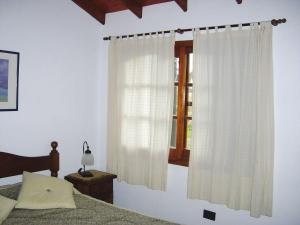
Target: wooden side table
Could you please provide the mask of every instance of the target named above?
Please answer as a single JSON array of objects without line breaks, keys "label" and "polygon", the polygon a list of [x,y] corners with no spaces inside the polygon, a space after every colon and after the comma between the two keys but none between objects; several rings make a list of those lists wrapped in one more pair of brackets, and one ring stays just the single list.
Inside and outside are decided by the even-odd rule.
[{"label": "wooden side table", "polygon": [[66,180],[72,183],[76,189],[80,191],[82,193],[90,196],[104,201],[112,204],[113,202],[113,181],[117,176],[113,174],[108,173],[95,170],[90,170],[90,171],[93,175],[93,177],[83,177],[77,173],[73,173],[66,176],[65,175],[65,180]]}]

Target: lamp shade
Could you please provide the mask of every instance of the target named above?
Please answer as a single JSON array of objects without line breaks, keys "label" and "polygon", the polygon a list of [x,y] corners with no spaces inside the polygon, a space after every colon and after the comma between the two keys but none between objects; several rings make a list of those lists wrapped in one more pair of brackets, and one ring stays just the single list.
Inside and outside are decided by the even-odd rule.
[{"label": "lamp shade", "polygon": [[87,150],[83,155],[81,160],[81,164],[84,165],[93,165],[94,163],[94,158],[92,153],[91,152],[87,152]]}]

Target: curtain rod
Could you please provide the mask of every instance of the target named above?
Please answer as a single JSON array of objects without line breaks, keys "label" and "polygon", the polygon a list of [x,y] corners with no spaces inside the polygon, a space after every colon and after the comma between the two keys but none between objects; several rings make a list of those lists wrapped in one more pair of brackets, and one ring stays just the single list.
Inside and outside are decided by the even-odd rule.
[{"label": "curtain rod", "polygon": [[[152,32],[144,33],[132,34],[126,35],[116,36],[117,39],[120,38],[134,37],[135,35],[138,36],[144,36],[155,34],[169,33],[172,31],[170,30],[166,30],[164,31]],[[272,25],[275,26],[282,23],[286,23],[287,20],[284,18],[282,19],[272,19],[271,22]],[[184,32],[188,32],[193,31],[194,28],[182,29],[179,28],[173,31],[177,32],[175,33],[183,34]],[[198,29],[202,30],[206,30],[206,28],[211,29],[219,28],[220,29],[224,28],[228,25],[220,25],[218,26],[201,27]],[[239,27],[240,24],[232,24],[230,25],[227,26],[234,27]],[[243,27],[252,25],[250,24],[252,23],[245,23],[241,24]],[[112,36],[107,36],[109,37],[104,37],[103,40],[110,40]],[[260,24],[260,22],[256,22],[259,24]]]}]

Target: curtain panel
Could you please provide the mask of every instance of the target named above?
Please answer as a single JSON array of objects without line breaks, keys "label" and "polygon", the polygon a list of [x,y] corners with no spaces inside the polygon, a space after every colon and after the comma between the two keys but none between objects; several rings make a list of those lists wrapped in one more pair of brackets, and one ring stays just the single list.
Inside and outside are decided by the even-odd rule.
[{"label": "curtain panel", "polygon": [[137,37],[125,39],[120,39],[112,38],[109,45],[109,79],[108,112],[108,134],[107,141],[108,145],[107,166],[108,171],[117,175],[119,181],[124,181],[130,184],[140,185],[144,185],[152,189],[161,190],[165,190],[167,173],[169,146],[171,134],[172,118],[173,90],[174,70],[174,31],[169,35],[155,35],[144,37]]},{"label": "curtain panel", "polygon": [[192,199],[202,199],[214,203],[226,204],[229,208],[250,210],[250,216],[257,217],[263,215],[272,216],[274,138],[273,97],[272,52],[272,25],[268,22],[263,22],[259,26],[256,22],[247,29],[226,27],[225,30],[204,31],[194,30],[193,96],[192,145],[188,175],[188,197]]}]

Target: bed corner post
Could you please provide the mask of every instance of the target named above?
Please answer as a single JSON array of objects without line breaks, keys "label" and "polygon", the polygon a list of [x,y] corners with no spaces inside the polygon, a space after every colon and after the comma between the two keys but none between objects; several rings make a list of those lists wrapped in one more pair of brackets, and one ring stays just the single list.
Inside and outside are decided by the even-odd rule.
[{"label": "bed corner post", "polygon": [[50,163],[52,164],[50,166],[51,176],[56,177],[58,176],[59,166],[59,152],[57,150],[58,143],[56,141],[52,141],[54,142],[51,142],[51,145],[52,149],[50,153],[51,161]]}]

